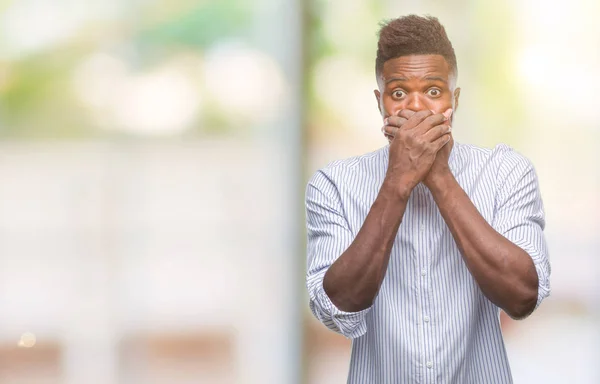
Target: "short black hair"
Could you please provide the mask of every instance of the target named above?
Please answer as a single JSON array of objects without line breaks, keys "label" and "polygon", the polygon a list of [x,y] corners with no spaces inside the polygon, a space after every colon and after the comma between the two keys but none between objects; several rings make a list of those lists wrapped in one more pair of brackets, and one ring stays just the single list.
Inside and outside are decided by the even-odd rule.
[{"label": "short black hair", "polygon": [[404,56],[412,55],[435,54],[443,56],[447,62],[452,73],[456,76],[458,76],[456,56],[452,45],[443,26],[436,17],[428,16],[423,17],[415,15],[409,15],[387,21],[382,23],[379,33],[378,45],[376,61],[376,75],[379,76],[383,69],[384,63],[389,60]]}]

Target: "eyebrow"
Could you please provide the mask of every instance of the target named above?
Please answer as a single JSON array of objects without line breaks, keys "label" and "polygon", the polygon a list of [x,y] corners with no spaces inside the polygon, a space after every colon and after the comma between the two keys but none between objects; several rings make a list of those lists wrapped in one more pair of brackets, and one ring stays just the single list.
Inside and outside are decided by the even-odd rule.
[{"label": "eyebrow", "polygon": [[[444,83],[448,83],[447,82],[444,78],[437,76],[427,76],[429,77],[425,77],[424,80],[433,81],[439,81]],[[385,82],[386,85],[393,82],[398,81],[406,82],[408,79],[404,77],[395,77],[390,79]]]},{"label": "eyebrow", "polygon": [[386,81],[385,84],[388,84],[392,82],[399,81],[408,81],[408,79],[404,77],[394,77],[396,78],[392,78]]},{"label": "eyebrow", "polygon": [[429,76],[431,77],[426,77],[425,80],[434,81],[439,81],[445,83],[448,81],[443,78],[438,76]]}]

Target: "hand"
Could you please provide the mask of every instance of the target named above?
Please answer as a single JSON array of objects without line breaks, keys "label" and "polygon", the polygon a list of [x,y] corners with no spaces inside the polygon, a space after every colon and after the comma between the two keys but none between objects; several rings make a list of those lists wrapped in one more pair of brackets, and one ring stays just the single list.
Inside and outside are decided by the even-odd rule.
[{"label": "hand", "polygon": [[[388,168],[386,176],[386,181],[394,186],[403,196],[408,197],[413,188],[427,176],[435,160],[437,152],[450,141],[450,127],[447,123],[448,120],[445,115],[440,113],[436,114],[428,110],[416,112],[404,110],[397,116],[391,116],[387,118],[383,131],[393,137],[390,144],[390,151]],[[402,125],[400,127],[394,124]]]},{"label": "hand", "polygon": [[[423,181],[424,185],[431,190],[431,189],[435,182],[445,175],[451,174],[449,166],[449,158],[454,142],[452,135],[449,133],[450,138],[449,142],[445,145],[437,152],[435,160],[429,172]],[[448,119],[449,123],[451,120],[451,116],[453,111],[454,110],[450,109],[443,113]]]}]

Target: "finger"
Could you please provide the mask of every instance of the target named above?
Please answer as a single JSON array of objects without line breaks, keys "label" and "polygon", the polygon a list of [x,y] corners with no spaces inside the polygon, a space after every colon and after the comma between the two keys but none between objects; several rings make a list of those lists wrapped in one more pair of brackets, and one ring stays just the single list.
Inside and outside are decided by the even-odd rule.
[{"label": "finger", "polygon": [[385,120],[386,122],[385,123],[386,125],[390,125],[398,127],[401,127],[407,120],[407,118],[396,116],[390,116]]},{"label": "finger", "polygon": [[453,113],[453,109],[451,108],[449,108],[444,112],[443,113],[447,120],[451,120],[450,119]]},{"label": "finger", "polygon": [[402,117],[406,119],[408,119],[417,112],[414,111],[409,109],[401,109],[397,114],[397,116]]},{"label": "finger", "polygon": [[384,135],[388,135],[392,137],[395,137],[397,132],[399,129],[399,127],[387,125],[384,125],[382,128],[382,133],[384,133]]},{"label": "finger", "polygon": [[414,128],[423,122],[428,117],[433,115],[433,113],[429,110],[424,110],[416,112],[409,117],[403,128],[408,129],[412,129]]},{"label": "finger", "polygon": [[444,135],[445,134],[450,133],[452,129],[450,125],[446,123],[447,124],[441,124],[436,126],[432,128],[428,131],[423,134],[423,137],[426,142],[433,142]]},{"label": "finger", "polygon": [[436,153],[447,144],[449,143],[451,139],[451,135],[452,134],[448,133],[443,135],[437,139],[432,143],[432,147]]},{"label": "finger", "polygon": [[441,113],[435,113],[437,114],[432,114],[424,119],[423,121],[416,126],[416,133],[422,135],[423,135],[432,128],[437,126],[446,122],[446,116]]}]

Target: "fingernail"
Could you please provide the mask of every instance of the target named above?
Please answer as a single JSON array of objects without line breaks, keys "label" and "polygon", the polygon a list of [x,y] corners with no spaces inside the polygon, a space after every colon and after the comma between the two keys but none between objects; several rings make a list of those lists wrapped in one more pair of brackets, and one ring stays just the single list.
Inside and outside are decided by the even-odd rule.
[{"label": "fingernail", "polygon": [[384,125],[388,125],[388,119],[387,116],[384,120]]},{"label": "fingernail", "polygon": [[450,108],[444,112],[443,115],[445,116],[446,120],[450,119],[450,116],[451,118],[453,112],[452,108]]}]

